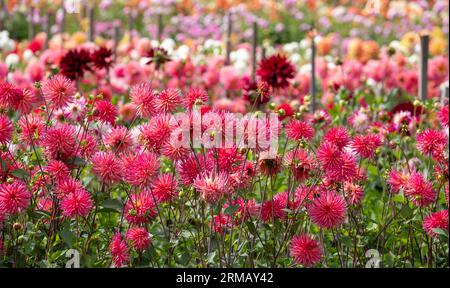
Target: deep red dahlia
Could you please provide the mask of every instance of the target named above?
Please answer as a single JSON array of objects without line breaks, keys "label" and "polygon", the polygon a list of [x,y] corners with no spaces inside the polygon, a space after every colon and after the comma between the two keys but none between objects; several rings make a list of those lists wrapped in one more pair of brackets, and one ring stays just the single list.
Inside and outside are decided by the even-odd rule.
[{"label": "deep red dahlia", "polygon": [[257,71],[257,75],[265,82],[274,89],[283,88],[287,87],[289,84],[289,80],[294,78],[295,74],[295,69],[292,63],[288,60],[286,56],[278,54],[261,60],[259,67]]},{"label": "deep red dahlia", "polygon": [[91,56],[94,67],[98,69],[105,69],[107,70],[112,66],[113,62],[113,57],[112,59],[113,54],[111,50],[105,47],[100,47],[94,51]]},{"label": "deep red dahlia", "polygon": [[209,97],[206,91],[202,89],[196,88],[191,88],[184,96],[183,102],[186,109],[190,110],[193,106],[206,104],[208,101]]},{"label": "deep red dahlia", "polygon": [[62,74],[67,77],[73,80],[76,80],[83,77],[86,72],[92,71],[90,66],[92,62],[92,56],[90,52],[86,49],[80,48],[82,49],[73,49],[68,51],[62,58],[59,65]]}]

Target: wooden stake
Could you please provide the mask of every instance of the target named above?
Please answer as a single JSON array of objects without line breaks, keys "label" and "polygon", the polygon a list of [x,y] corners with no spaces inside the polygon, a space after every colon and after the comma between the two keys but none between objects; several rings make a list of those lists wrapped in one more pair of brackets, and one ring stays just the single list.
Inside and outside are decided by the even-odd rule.
[{"label": "wooden stake", "polygon": [[32,7],[29,9],[28,22],[28,37],[29,41],[33,40],[33,39],[35,35],[35,28],[33,20],[34,20],[35,9],[36,8]]},{"label": "wooden stake", "polygon": [[426,100],[428,97],[428,68],[429,46],[429,35],[425,34],[424,34],[420,36],[420,52],[419,75],[419,96],[422,101]]},{"label": "wooden stake", "polygon": [[232,24],[231,16],[231,12],[228,11],[227,14],[227,18],[226,41],[226,50],[225,61],[225,65],[229,65],[230,63],[231,45]]},{"label": "wooden stake", "polygon": [[49,48],[48,47],[49,42],[51,37],[51,26],[52,16],[51,12],[47,12],[46,17],[45,30],[44,30],[46,34],[45,49]]},{"label": "wooden stake", "polygon": [[163,24],[163,16],[162,14],[158,14],[157,17],[157,39],[159,43],[161,43],[163,30],[164,29]]},{"label": "wooden stake", "polygon": [[116,61],[118,52],[118,46],[120,39],[120,27],[117,25],[115,25],[114,28],[114,61]]},{"label": "wooden stake", "polygon": [[441,105],[445,105],[448,104],[449,100],[449,83],[447,80],[447,84],[446,82],[441,89],[442,89],[441,94]]},{"label": "wooden stake", "polygon": [[3,31],[5,29],[4,20],[6,18],[7,12],[6,6],[4,0],[0,0],[0,31]]},{"label": "wooden stake", "polygon": [[129,12],[127,20],[128,32],[130,36],[130,39],[131,41],[131,37],[133,29],[134,19],[132,11],[130,9],[130,12]]},{"label": "wooden stake", "polygon": [[252,76],[252,80],[254,83],[256,79],[256,75],[257,57],[257,51],[258,41],[257,43],[258,37],[258,26],[256,20],[253,24],[253,29],[252,48],[252,71],[251,78]]},{"label": "wooden stake", "polygon": [[89,5],[87,9],[89,21],[89,41],[92,42],[95,40],[95,9],[93,6]]},{"label": "wooden stake", "polygon": [[65,1],[63,0],[61,4],[62,14],[61,20],[59,28],[59,33],[61,34],[65,33],[65,28],[66,16],[66,12]]},{"label": "wooden stake", "polygon": [[311,110],[314,114],[316,107],[316,51],[315,34],[315,30],[311,31]]}]

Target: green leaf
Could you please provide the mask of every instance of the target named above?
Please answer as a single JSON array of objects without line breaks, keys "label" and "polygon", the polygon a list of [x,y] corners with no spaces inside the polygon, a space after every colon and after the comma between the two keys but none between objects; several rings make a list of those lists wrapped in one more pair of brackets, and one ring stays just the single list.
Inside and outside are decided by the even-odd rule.
[{"label": "green leaf", "polygon": [[255,226],[253,222],[246,222],[246,224],[249,230],[252,235],[256,235],[257,233],[256,227]]},{"label": "green leaf", "polygon": [[27,178],[28,176],[28,174],[25,170],[21,169],[18,169],[11,171],[11,174],[16,177],[23,180]]},{"label": "green leaf", "polygon": [[238,205],[231,205],[233,206],[229,206],[225,209],[224,214],[227,215],[234,215],[235,212],[238,211],[238,210],[240,206]]},{"label": "green leaf", "polygon": [[437,234],[444,237],[444,238],[448,239],[449,237],[448,231],[445,230],[440,228],[433,228],[432,231]]},{"label": "green leaf", "polygon": [[74,234],[70,229],[70,223],[68,222],[66,222],[60,234],[64,242],[70,247],[72,247],[73,243],[75,242],[76,238]]},{"label": "green leaf", "polygon": [[123,205],[119,200],[115,199],[106,199],[106,200],[102,202],[101,206],[105,208],[113,210],[119,212],[121,212],[123,208]]}]

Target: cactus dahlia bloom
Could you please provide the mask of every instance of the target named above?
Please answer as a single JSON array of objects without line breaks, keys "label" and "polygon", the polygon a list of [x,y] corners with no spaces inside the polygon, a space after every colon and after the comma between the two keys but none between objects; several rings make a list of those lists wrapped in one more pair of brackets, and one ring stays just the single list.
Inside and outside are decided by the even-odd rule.
[{"label": "cactus dahlia bloom", "polygon": [[438,228],[444,230],[448,230],[449,221],[448,210],[444,210],[442,211],[436,212],[426,217],[423,221],[423,227],[427,234],[432,237],[437,237],[438,235],[432,230]]},{"label": "cactus dahlia bloom", "polygon": [[199,174],[195,180],[193,184],[195,188],[199,191],[201,198],[209,202],[214,203],[218,201],[228,194],[230,191],[228,182],[229,178],[227,174],[223,172],[218,174],[214,173],[208,173],[204,172]]},{"label": "cactus dahlia bloom", "polygon": [[68,78],[62,75],[58,74],[49,79],[45,80],[42,84],[42,92],[43,96],[47,103],[53,107],[57,108],[61,108],[72,102],[74,98],[76,91],[75,83]]},{"label": "cactus dahlia bloom", "polygon": [[4,183],[0,185],[0,214],[14,214],[18,213],[27,208],[30,202],[31,194],[23,183],[16,181],[10,184],[8,183]]},{"label": "cactus dahlia bloom", "polygon": [[312,222],[321,228],[329,229],[330,228],[334,228],[340,226],[344,222],[346,214],[347,209],[346,204],[344,197],[334,192],[328,191],[324,192],[318,197],[312,201],[308,207],[308,211],[310,215]]},{"label": "cactus dahlia bloom", "polygon": [[122,240],[122,236],[118,233],[114,234],[114,235],[109,247],[109,248],[112,258],[113,263],[116,268],[117,268],[121,267],[130,262],[130,257],[127,244],[126,241]]},{"label": "cactus dahlia bloom", "polygon": [[151,240],[150,236],[146,229],[138,227],[134,227],[129,229],[126,235],[126,239],[131,242],[132,246],[138,251],[142,251],[149,247]]},{"label": "cactus dahlia bloom", "polygon": [[290,245],[290,254],[296,263],[300,264],[306,267],[310,267],[313,266],[319,262],[322,256],[322,248],[319,242],[310,236],[306,234],[301,234],[292,238]]},{"label": "cactus dahlia bloom", "polygon": [[275,55],[264,59],[259,63],[259,67],[257,71],[257,75],[265,82],[274,89],[283,88],[287,87],[289,84],[289,80],[293,79],[295,75],[295,69],[291,62],[283,55]]}]

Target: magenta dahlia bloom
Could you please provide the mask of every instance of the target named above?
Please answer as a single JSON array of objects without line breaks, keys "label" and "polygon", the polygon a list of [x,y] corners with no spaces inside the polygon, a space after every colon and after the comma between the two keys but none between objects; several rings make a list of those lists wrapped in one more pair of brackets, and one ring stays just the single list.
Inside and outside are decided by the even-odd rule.
[{"label": "magenta dahlia bloom", "polygon": [[93,172],[99,177],[101,181],[110,184],[121,180],[123,176],[123,167],[121,161],[117,159],[113,152],[99,152],[95,153],[91,160],[93,165]]},{"label": "magenta dahlia bloom", "polygon": [[432,230],[437,228],[448,231],[449,227],[449,217],[448,210],[441,210],[443,211],[436,212],[426,217],[423,221],[423,228],[429,236],[433,237],[437,237],[438,235]]},{"label": "magenta dahlia bloom", "polygon": [[35,94],[31,91],[28,89],[22,89],[16,96],[13,100],[11,104],[12,108],[20,112],[21,113],[26,114],[30,113],[35,105],[39,101]]},{"label": "magenta dahlia bloom", "polygon": [[73,193],[82,194],[82,192],[86,192],[81,182],[73,178],[69,177],[67,177],[57,183],[55,191],[56,196],[61,199]]},{"label": "magenta dahlia bloom", "polygon": [[73,101],[76,91],[75,83],[68,78],[62,75],[58,74],[49,79],[43,81],[42,86],[42,93],[44,98],[49,105],[55,108],[62,108]]},{"label": "magenta dahlia bloom", "polygon": [[185,108],[189,110],[195,105],[199,105],[206,104],[208,101],[209,97],[206,91],[202,89],[195,88],[191,88],[184,96],[183,103]]},{"label": "magenta dahlia bloom", "polygon": [[93,115],[94,119],[97,119],[101,121],[109,124],[114,125],[118,114],[116,107],[109,101],[105,100],[99,100],[101,101],[96,101],[94,105]]},{"label": "magenta dahlia bloom", "polygon": [[363,158],[371,158],[375,155],[375,151],[382,143],[380,136],[376,134],[369,134],[367,135],[359,135],[354,137],[351,146],[352,149]]},{"label": "magenta dahlia bloom", "polygon": [[150,245],[151,240],[150,236],[148,232],[145,228],[135,227],[131,228],[130,228],[126,234],[126,238],[137,251],[143,251],[149,247]]},{"label": "magenta dahlia bloom", "polygon": [[0,115],[0,144],[5,144],[11,141],[13,131],[13,127],[11,122],[8,117],[4,116],[5,115]]},{"label": "magenta dahlia bloom", "polygon": [[328,142],[323,142],[319,147],[317,150],[317,158],[320,163],[325,170],[327,171],[331,170],[332,171],[338,170],[341,164],[342,155],[343,153],[339,150],[338,146]]},{"label": "magenta dahlia bloom", "polygon": [[347,209],[346,204],[344,197],[334,192],[330,191],[322,192],[319,197],[315,198],[312,202],[308,207],[308,211],[312,221],[314,223],[321,228],[329,229],[330,228],[335,228],[339,226],[345,221],[346,214]]},{"label": "magenta dahlia bloom", "polygon": [[355,205],[360,203],[364,195],[364,189],[359,185],[349,182],[345,182],[344,185],[344,189],[345,195],[348,200],[349,204]]},{"label": "magenta dahlia bloom", "polygon": [[339,165],[333,169],[329,169],[325,172],[327,172],[327,177],[332,180],[341,182],[346,181],[351,181],[358,177],[358,170],[357,163],[355,158],[352,154],[348,153],[343,153],[340,158]]},{"label": "magenta dahlia bloom", "polygon": [[51,127],[43,136],[41,143],[44,150],[45,155],[50,159],[60,160],[64,161],[71,157],[75,156],[76,151],[79,144],[76,138],[76,131],[74,127],[66,124]]},{"label": "magenta dahlia bloom", "polygon": [[14,214],[18,213],[27,208],[30,202],[31,194],[23,183],[16,181],[10,184],[6,183],[0,184],[0,214]]},{"label": "magenta dahlia bloom", "polygon": [[124,177],[126,181],[132,185],[139,187],[149,187],[160,166],[158,159],[156,155],[150,152],[143,152],[125,159],[124,160],[124,169],[126,172]]},{"label": "magenta dahlia bloom", "polygon": [[298,141],[303,139],[307,140],[313,137],[314,133],[314,129],[307,123],[303,121],[297,120],[291,120],[286,126],[286,133],[287,137],[293,140],[297,140]]},{"label": "magenta dahlia bloom", "polygon": [[436,194],[434,190],[431,182],[425,180],[424,176],[420,173],[416,172],[412,172],[409,176],[406,184],[405,191],[405,195],[412,201],[414,205],[421,207],[427,206],[433,203],[436,198]]},{"label": "magenta dahlia bloom", "polygon": [[177,182],[175,178],[170,174],[161,174],[153,181],[152,186],[152,190],[158,202],[169,202],[173,199],[178,195],[177,190]]},{"label": "magenta dahlia bloom", "polygon": [[144,190],[139,193],[131,195],[130,199],[126,202],[124,210],[125,217],[129,223],[138,225],[141,224],[146,224],[156,217],[157,213],[155,207],[155,203],[153,199],[152,192],[151,190]]},{"label": "magenta dahlia bloom", "polygon": [[67,195],[62,199],[61,204],[62,215],[68,218],[84,217],[88,215],[92,208],[93,202],[90,195],[86,190],[82,189],[78,189],[73,192]]},{"label": "magenta dahlia bloom", "polygon": [[31,114],[28,115],[24,115],[19,119],[18,123],[21,130],[20,136],[20,140],[29,145],[35,144],[34,145],[38,144],[39,140],[39,136],[42,135],[46,127],[43,119],[38,116]]},{"label": "magenta dahlia bloom", "polygon": [[152,117],[155,113],[155,99],[156,97],[153,92],[151,85],[148,83],[141,83],[143,84],[136,85],[131,88],[130,95],[131,101],[136,107],[137,114],[141,117],[148,118]]},{"label": "magenta dahlia bloom", "polygon": [[198,155],[195,156],[190,153],[187,157],[178,162],[176,170],[179,177],[183,185],[190,185],[196,180],[197,176],[201,174],[202,171],[211,171],[214,166],[212,161],[208,156]]},{"label": "magenta dahlia bloom", "polygon": [[323,136],[323,141],[331,143],[335,145],[341,150],[347,146],[350,142],[351,139],[349,135],[348,130],[344,127],[333,127]]},{"label": "magenta dahlia bloom", "polygon": [[117,153],[125,153],[131,151],[133,147],[134,143],[130,133],[126,127],[124,126],[119,126],[112,128],[107,135],[105,135],[104,143],[114,152]]},{"label": "magenta dahlia bloom", "polygon": [[8,82],[6,82],[0,81],[0,106],[4,106],[9,107],[15,106],[13,104],[18,97],[20,97],[19,94],[21,93],[21,89],[18,87]]},{"label": "magenta dahlia bloom", "polygon": [[439,110],[438,115],[441,125],[445,128],[449,128],[449,105],[445,105]]},{"label": "magenta dahlia bloom", "polygon": [[258,67],[257,74],[263,82],[265,82],[273,88],[284,88],[289,85],[289,81],[295,77],[295,68],[292,63],[288,60],[286,56],[277,54],[261,60]]},{"label": "magenta dahlia bloom", "polygon": [[46,169],[45,170],[56,182],[60,182],[66,179],[70,176],[70,171],[66,164],[60,161],[56,160],[51,160],[47,165]]},{"label": "magenta dahlia bloom", "polygon": [[391,192],[396,193],[398,193],[400,190],[405,188],[408,181],[408,175],[405,174],[405,173],[395,170],[390,170],[392,171],[389,174],[388,184],[389,183],[391,187]]},{"label": "magenta dahlia bloom", "polygon": [[201,198],[208,202],[214,203],[218,201],[227,195],[230,191],[228,179],[228,174],[221,172],[218,174],[213,172],[209,173],[205,171],[197,176],[192,185],[199,191]]},{"label": "magenta dahlia bloom", "polygon": [[178,89],[168,88],[158,94],[154,101],[154,105],[155,109],[158,113],[170,113],[174,111],[178,107],[181,102],[180,92]]},{"label": "magenta dahlia bloom", "polygon": [[443,132],[436,130],[429,129],[417,134],[417,146],[418,150],[424,154],[428,155],[432,155],[439,152],[441,150],[446,146],[448,142],[447,138]]},{"label": "magenta dahlia bloom", "polygon": [[121,237],[120,233],[115,233],[113,237],[112,241],[110,244],[109,248],[112,258],[113,263],[116,268],[119,268],[125,265],[130,262],[130,257],[127,244],[126,241],[122,240],[122,235]]},{"label": "magenta dahlia bloom", "polygon": [[306,234],[301,234],[292,238],[290,245],[290,254],[296,263],[304,266],[309,267],[313,266],[319,262],[322,256],[322,248],[319,242],[312,237]]}]

